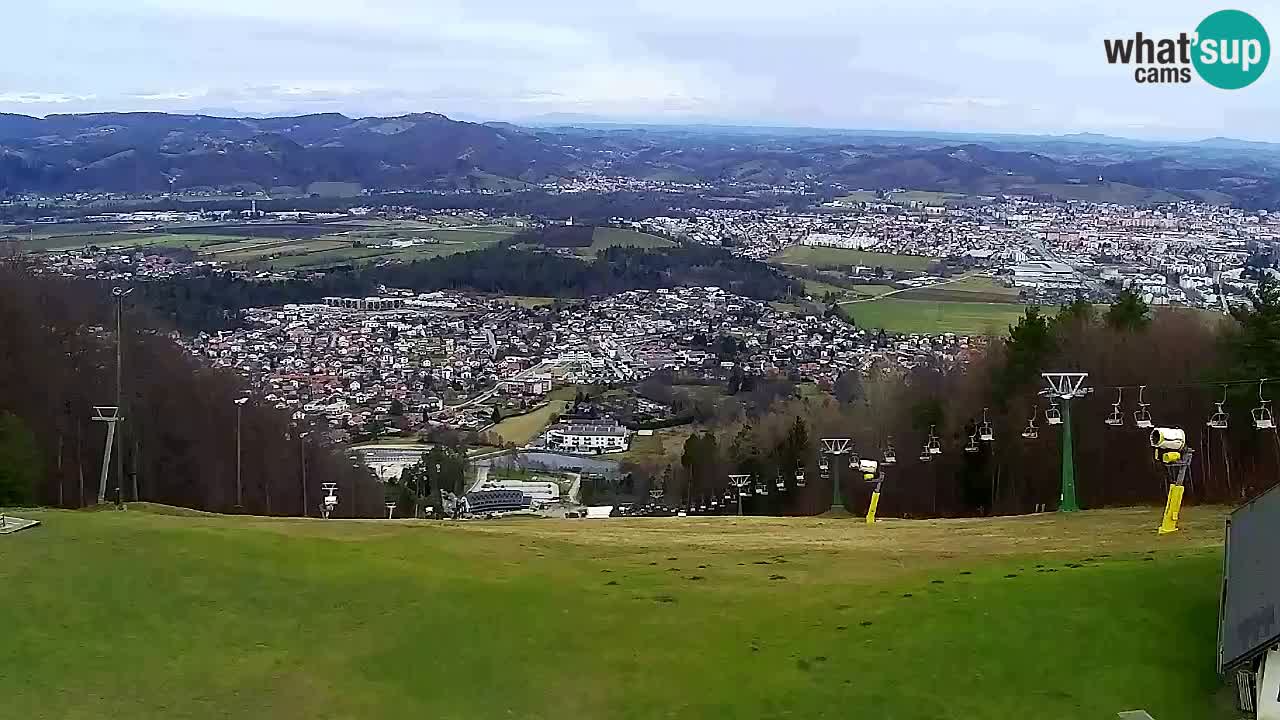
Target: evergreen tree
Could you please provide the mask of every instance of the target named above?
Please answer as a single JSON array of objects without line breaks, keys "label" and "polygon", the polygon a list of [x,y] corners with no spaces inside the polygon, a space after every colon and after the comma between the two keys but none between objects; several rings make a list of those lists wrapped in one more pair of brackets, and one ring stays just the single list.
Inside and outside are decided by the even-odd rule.
[{"label": "evergreen tree", "polygon": [[40,454],[35,436],[20,418],[4,411],[0,416],[0,505],[25,505],[34,502],[35,486],[42,473]]},{"label": "evergreen tree", "polygon": [[1118,295],[1107,311],[1105,318],[1108,325],[1117,330],[1130,332],[1145,329],[1150,323],[1150,308],[1142,298],[1131,290],[1127,289]]},{"label": "evergreen tree", "polygon": [[1265,273],[1257,289],[1249,293],[1250,306],[1233,308],[1232,315],[1238,325],[1235,331],[1227,335],[1225,340],[1234,378],[1280,377],[1280,282]]}]

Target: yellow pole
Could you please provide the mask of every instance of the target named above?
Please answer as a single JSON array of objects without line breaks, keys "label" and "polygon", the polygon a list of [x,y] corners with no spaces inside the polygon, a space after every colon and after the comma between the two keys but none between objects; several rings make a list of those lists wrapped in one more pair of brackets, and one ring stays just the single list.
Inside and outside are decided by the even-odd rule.
[{"label": "yellow pole", "polygon": [[870,503],[866,517],[866,524],[875,524],[876,512],[880,496],[880,492],[878,490],[872,492]]},{"label": "yellow pole", "polygon": [[1158,534],[1162,535],[1177,531],[1177,526],[1183,497],[1184,489],[1182,485],[1174,484],[1169,487],[1167,502],[1162,522],[1158,530]]}]

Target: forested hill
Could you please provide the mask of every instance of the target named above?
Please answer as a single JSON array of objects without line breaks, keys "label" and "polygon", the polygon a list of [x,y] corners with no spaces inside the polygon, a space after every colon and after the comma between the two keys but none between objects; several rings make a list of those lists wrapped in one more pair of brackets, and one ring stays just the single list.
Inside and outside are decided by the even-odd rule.
[{"label": "forested hill", "polygon": [[765,300],[780,298],[797,291],[796,281],[763,263],[734,256],[719,248],[691,245],[659,249],[620,247],[608,248],[591,261],[543,251],[498,247],[408,263],[335,270],[316,277],[279,282],[248,281],[220,272],[202,276],[145,283],[141,288],[146,303],[183,330],[214,330],[232,326],[244,308],[320,301],[325,296],[364,296],[373,294],[380,285],[422,292],[449,289],[515,295],[577,298],[610,294],[635,289],[653,289],[683,286],[716,286],[739,295]]},{"label": "forested hill", "polygon": [[[234,400],[247,394],[246,382],[233,371],[206,368],[162,334],[150,332],[151,319],[143,307],[125,309],[123,423],[119,426],[124,472],[123,497],[205,510],[275,515],[317,514],[323,482],[340,484],[339,516],[379,517],[384,513],[382,490],[374,477],[330,451],[323,439],[323,427],[297,427],[289,413],[253,399],[238,412]],[[110,295],[86,282],[29,274],[20,267],[0,263],[0,452],[0,506],[38,503],[63,507],[82,507],[96,502],[105,437],[104,423],[92,421],[94,407],[115,402],[115,348]],[[239,466],[237,462],[237,422],[243,427]],[[300,444],[297,432],[310,429],[310,440]],[[113,470],[108,486],[113,499],[117,476]],[[302,462],[307,466],[305,491],[302,482]]]}]

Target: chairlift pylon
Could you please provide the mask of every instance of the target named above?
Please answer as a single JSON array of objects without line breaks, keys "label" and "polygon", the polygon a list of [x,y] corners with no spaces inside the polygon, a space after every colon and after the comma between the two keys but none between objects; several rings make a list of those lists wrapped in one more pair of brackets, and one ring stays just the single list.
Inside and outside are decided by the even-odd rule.
[{"label": "chairlift pylon", "polygon": [[1134,412],[1135,423],[1136,427],[1146,429],[1152,428],[1154,425],[1151,414],[1148,409],[1150,403],[1145,403],[1143,400],[1145,385],[1139,386],[1138,410]]},{"label": "chairlift pylon", "polygon": [[1261,430],[1275,429],[1274,417],[1270,405],[1270,401],[1263,396],[1263,388],[1265,380],[1259,381],[1259,397],[1260,405],[1251,412],[1255,428]]},{"label": "chairlift pylon", "polygon": [[1124,417],[1121,408],[1123,396],[1123,392],[1122,388],[1117,388],[1118,392],[1117,399],[1113,406],[1111,414],[1105,421],[1106,424],[1113,427],[1123,426],[1124,422]]},{"label": "chairlift pylon", "polygon": [[1224,385],[1223,392],[1223,401],[1216,403],[1216,411],[1211,415],[1206,424],[1209,428],[1216,429],[1227,429],[1229,425],[1229,417],[1224,408],[1227,397],[1227,389]]}]

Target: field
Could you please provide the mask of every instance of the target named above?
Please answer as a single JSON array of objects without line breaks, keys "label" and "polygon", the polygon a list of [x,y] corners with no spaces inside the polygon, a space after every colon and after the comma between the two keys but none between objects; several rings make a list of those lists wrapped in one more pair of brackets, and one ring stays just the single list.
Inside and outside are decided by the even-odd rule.
[{"label": "field", "polygon": [[537,436],[550,424],[553,417],[564,412],[568,405],[567,401],[559,400],[550,400],[544,405],[528,413],[503,419],[489,430],[501,437],[503,441],[522,446]]},{"label": "field", "polygon": [[972,335],[1003,335],[1024,313],[1026,306],[1010,303],[958,302],[938,302],[900,299],[896,296],[868,302],[840,305],[841,312],[850,317],[861,327],[880,328],[893,332],[920,333],[952,333]]},{"label": "field", "polygon": [[878,296],[894,290],[890,285],[859,285],[852,287],[843,287],[824,282],[803,278],[804,292],[818,301],[822,301],[829,293],[835,294],[839,300],[845,300]]},{"label": "field", "polygon": [[968,195],[956,193],[915,190],[890,193],[888,198],[895,203],[919,203],[929,205],[943,205],[950,201],[963,201],[969,199]]},{"label": "field", "polygon": [[593,232],[591,245],[587,248],[583,248],[584,253],[593,256],[606,248],[623,246],[627,247],[658,248],[672,247],[676,244],[665,238],[631,229],[607,227],[596,227]]},{"label": "field", "polygon": [[803,266],[819,269],[831,267],[848,267],[854,265],[911,271],[924,271],[937,262],[937,259],[919,256],[897,255],[839,248],[797,245],[789,247],[769,259],[772,264]]},{"label": "field", "polygon": [[[52,226],[43,234],[16,234],[23,252],[60,251],[95,245],[101,247],[111,246],[189,249],[208,259],[254,269],[316,269],[386,259],[410,260],[431,258],[488,247],[513,235],[515,228],[496,224],[472,224],[459,218],[441,216],[430,221],[370,221],[366,223],[231,225],[195,229],[191,232],[121,232],[104,225]],[[426,240],[430,243],[397,248],[390,245],[392,240]]]},{"label": "field", "polygon": [[136,507],[128,512],[25,511],[44,525],[0,540],[1,695],[8,718],[439,718],[450,720],[597,718],[850,718],[1001,720],[1028,718],[1114,718],[1118,711],[1146,707],[1158,720],[1224,720],[1237,716],[1214,670],[1222,511],[1188,507],[1180,534],[1157,537],[1157,508],[990,520],[857,522],[822,519],[721,518],[652,520],[477,522],[295,520],[153,513]]},{"label": "field", "polygon": [[904,300],[928,300],[938,302],[976,302],[985,303],[1018,302],[1018,289],[1006,287],[987,276],[970,276],[935,287],[929,287],[905,291],[893,297]]}]

